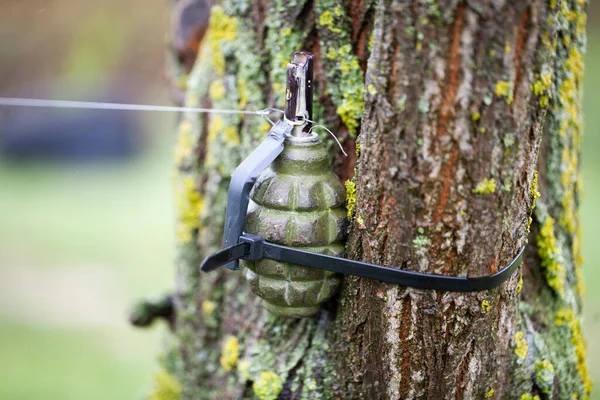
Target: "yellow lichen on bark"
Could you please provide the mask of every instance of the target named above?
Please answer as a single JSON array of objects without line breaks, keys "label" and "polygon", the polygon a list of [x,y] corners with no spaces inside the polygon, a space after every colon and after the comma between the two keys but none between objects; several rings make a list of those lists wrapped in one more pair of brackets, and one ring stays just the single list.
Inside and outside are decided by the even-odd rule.
[{"label": "yellow lichen on bark", "polygon": [[213,69],[219,75],[223,75],[225,72],[225,68],[226,64],[221,47],[223,43],[233,41],[237,36],[237,27],[238,25],[236,19],[227,15],[222,7],[217,5],[212,7],[207,35],[204,39],[210,49]]},{"label": "yellow lichen on bark", "polygon": [[165,370],[160,370],[154,378],[154,389],[152,393],[148,396],[148,400],[179,400],[182,395],[182,388],[180,384],[175,377]]},{"label": "yellow lichen on bark", "polygon": [[182,166],[186,160],[190,157],[193,152],[192,135],[192,123],[188,120],[182,120],[179,125],[178,130],[178,136],[177,143],[175,149],[175,162],[176,166]]},{"label": "yellow lichen on bark", "polygon": [[574,351],[577,362],[577,368],[583,383],[584,389],[587,395],[591,392],[592,386],[592,382],[587,365],[586,344],[582,331],[580,318],[576,314],[571,308],[563,308],[556,313],[554,322],[558,326],[567,326],[570,330],[571,342],[574,347]]},{"label": "yellow lichen on bark", "polygon": [[253,383],[253,390],[258,399],[263,400],[275,400],[283,389],[283,386],[281,382],[281,378],[275,373],[270,371],[262,371],[258,379]]},{"label": "yellow lichen on bark", "polygon": [[222,367],[226,371],[231,371],[236,365],[238,360],[239,354],[239,344],[238,340],[235,336],[231,336],[226,337],[223,347],[222,352],[220,359],[220,363]]},{"label": "yellow lichen on bark", "polygon": [[346,199],[347,217],[352,218],[356,203],[356,186],[354,182],[350,180],[345,181],[346,193]]},{"label": "yellow lichen on bark", "polygon": [[514,341],[515,345],[514,352],[520,360],[524,360],[528,352],[528,346],[527,341],[526,341],[524,332],[520,331],[517,331],[514,337]]},{"label": "yellow lichen on bark", "polygon": [[203,205],[203,200],[201,194],[197,191],[193,178],[188,176],[180,183],[177,189],[175,200],[177,212],[177,240],[181,243],[186,243],[192,240],[193,235],[193,231],[199,227],[199,220]]},{"label": "yellow lichen on bark", "polygon": [[537,239],[538,254],[541,260],[541,265],[543,269],[546,281],[551,288],[563,298],[566,290],[564,288],[566,271],[560,260],[554,229],[554,219],[548,216],[541,227]]},{"label": "yellow lichen on bark", "polygon": [[495,91],[496,95],[502,97],[506,97],[506,102],[507,104],[511,104],[513,100],[513,95],[512,84],[511,82],[503,81],[498,81],[495,87]]},{"label": "yellow lichen on bark", "polygon": [[495,192],[496,187],[496,183],[494,178],[488,179],[489,178],[485,178],[477,184],[475,188],[472,189],[472,193],[477,194],[490,194]]}]

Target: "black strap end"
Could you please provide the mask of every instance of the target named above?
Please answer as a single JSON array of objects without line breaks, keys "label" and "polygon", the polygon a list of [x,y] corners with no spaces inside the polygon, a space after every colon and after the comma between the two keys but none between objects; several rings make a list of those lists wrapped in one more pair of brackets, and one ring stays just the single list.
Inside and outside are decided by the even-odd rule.
[{"label": "black strap end", "polygon": [[237,244],[226,248],[218,252],[208,256],[201,262],[200,269],[204,272],[210,272],[220,267],[228,264],[246,256],[251,246],[247,243],[239,243]]}]

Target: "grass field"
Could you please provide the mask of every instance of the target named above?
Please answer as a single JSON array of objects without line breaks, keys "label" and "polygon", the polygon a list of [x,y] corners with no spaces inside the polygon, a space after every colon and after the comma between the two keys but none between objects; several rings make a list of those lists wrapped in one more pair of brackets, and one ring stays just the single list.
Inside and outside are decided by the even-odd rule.
[{"label": "grass field", "polygon": [[14,168],[4,163],[0,168],[0,338],[0,399],[139,399],[151,386],[151,378],[156,366],[155,359],[160,349],[162,329],[138,330],[129,327],[126,313],[135,300],[144,296],[164,293],[174,286],[173,254],[173,213],[171,199],[171,144],[173,120],[164,120],[158,122],[163,137],[155,137],[149,152],[136,160],[118,165],[77,167],[42,165]]}]

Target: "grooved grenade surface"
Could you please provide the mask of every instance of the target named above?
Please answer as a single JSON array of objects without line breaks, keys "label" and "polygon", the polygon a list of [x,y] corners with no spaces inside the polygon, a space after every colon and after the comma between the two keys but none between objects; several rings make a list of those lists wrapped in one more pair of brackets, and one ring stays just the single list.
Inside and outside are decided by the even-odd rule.
[{"label": "grooved grenade surface", "polygon": [[[258,178],[250,194],[250,201],[245,228],[246,232],[263,236],[267,241],[334,256],[342,256],[347,227],[346,212],[344,207],[345,189],[335,174],[330,170],[326,149],[315,134],[305,138],[287,137],[283,153]],[[291,317],[310,316],[318,311],[321,303],[335,294],[342,277],[333,272],[265,259],[254,262],[243,261],[244,273],[253,292],[262,298],[267,309],[277,315]]]}]

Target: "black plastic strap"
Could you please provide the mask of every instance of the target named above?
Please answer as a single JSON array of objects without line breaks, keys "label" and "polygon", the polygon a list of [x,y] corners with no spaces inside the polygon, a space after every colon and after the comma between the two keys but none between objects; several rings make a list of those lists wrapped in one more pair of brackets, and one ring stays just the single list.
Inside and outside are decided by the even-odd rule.
[{"label": "black plastic strap", "polygon": [[264,258],[350,275],[373,279],[389,283],[423,289],[441,290],[459,292],[473,292],[492,289],[500,285],[509,278],[521,263],[525,246],[521,248],[508,266],[491,275],[473,278],[465,277],[457,277],[414,272],[311,252],[267,242],[260,236],[244,233],[240,238],[240,244],[225,249],[206,258],[201,266],[202,271],[209,272],[230,261],[235,257],[244,252],[239,258],[250,260],[257,260]]}]

